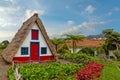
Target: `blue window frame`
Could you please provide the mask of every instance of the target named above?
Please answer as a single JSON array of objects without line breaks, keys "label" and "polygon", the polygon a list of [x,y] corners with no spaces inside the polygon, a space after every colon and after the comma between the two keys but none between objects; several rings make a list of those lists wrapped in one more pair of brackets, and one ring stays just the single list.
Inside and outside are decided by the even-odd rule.
[{"label": "blue window frame", "polygon": [[21,47],[21,55],[28,55],[28,47]]},{"label": "blue window frame", "polygon": [[41,47],[41,54],[47,54],[47,47]]}]

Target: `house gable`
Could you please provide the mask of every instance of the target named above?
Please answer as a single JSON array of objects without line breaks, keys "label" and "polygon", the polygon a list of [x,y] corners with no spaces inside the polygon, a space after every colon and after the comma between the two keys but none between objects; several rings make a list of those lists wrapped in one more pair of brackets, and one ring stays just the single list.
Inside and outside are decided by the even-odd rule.
[{"label": "house gable", "polygon": [[[32,29],[36,29],[39,30],[39,34],[40,33],[38,37],[38,40],[35,40],[35,42],[39,42],[40,44],[40,46],[47,47],[48,47],[47,50],[48,48],[47,52],[50,52],[47,54],[52,55],[55,57],[53,58],[57,57],[57,53],[52,44],[48,36],[42,23],[38,16],[38,14],[35,14],[25,22],[23,24],[21,28],[20,28],[11,42],[3,52],[2,55],[5,61],[10,62],[8,63],[12,63],[12,62],[15,58],[16,57],[20,56],[25,58],[25,60],[29,59],[27,58],[30,54],[30,49],[28,49],[28,55],[23,55],[21,56],[19,52],[21,51],[20,48],[21,47],[26,47],[31,44],[29,43],[32,42],[31,37],[30,39]],[[29,41],[28,39],[29,37]],[[29,46],[28,48],[30,48]],[[45,59],[44,57],[43,59]],[[36,36],[35,37],[36,39]],[[48,46],[45,46],[46,45]]]}]

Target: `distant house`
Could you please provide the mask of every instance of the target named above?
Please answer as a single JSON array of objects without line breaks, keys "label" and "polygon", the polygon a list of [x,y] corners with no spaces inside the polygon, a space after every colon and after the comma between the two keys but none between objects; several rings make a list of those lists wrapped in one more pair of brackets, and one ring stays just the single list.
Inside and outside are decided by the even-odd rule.
[{"label": "distant house", "polygon": [[33,16],[29,18],[26,22],[24,22],[22,26],[18,31],[14,37],[11,42],[3,52],[2,55],[5,61],[10,62],[8,63],[16,62],[14,63],[25,62],[41,62],[47,60],[52,60],[56,58],[57,57],[57,53],[52,44],[49,38],[41,21],[38,16],[38,14],[34,14]]},{"label": "distant house", "polygon": [[[89,39],[85,38],[84,37],[83,41],[78,41],[76,45],[77,47],[76,52],[77,52],[83,47],[97,47],[101,45],[104,41],[105,40],[103,40]],[[72,41],[71,41],[67,43],[70,48],[71,52],[73,52],[72,48],[73,46],[72,45]]]}]

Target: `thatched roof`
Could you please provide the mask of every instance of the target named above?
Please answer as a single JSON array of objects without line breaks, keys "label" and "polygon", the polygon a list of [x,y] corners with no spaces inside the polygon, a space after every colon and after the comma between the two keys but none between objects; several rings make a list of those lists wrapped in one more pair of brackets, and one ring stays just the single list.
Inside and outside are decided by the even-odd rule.
[{"label": "thatched roof", "polygon": [[50,40],[42,23],[38,16],[38,14],[34,14],[33,16],[28,19],[28,20],[24,22],[22,26],[18,31],[14,37],[11,42],[6,48],[6,49],[3,50],[2,55],[5,61],[9,62],[7,63],[12,63],[13,58],[17,52],[19,48],[27,36],[29,32],[34,24],[37,24],[46,42],[51,52],[54,56],[55,57],[57,57],[57,53],[53,46],[53,45]]}]

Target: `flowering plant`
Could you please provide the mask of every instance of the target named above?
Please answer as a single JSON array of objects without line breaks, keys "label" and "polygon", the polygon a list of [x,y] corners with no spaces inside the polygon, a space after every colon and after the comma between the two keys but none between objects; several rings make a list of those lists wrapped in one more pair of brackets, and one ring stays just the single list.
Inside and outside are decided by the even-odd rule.
[{"label": "flowering plant", "polygon": [[76,73],[76,79],[79,80],[89,80],[94,78],[95,77],[100,77],[101,73],[102,68],[103,70],[103,65],[95,62],[92,62],[90,63],[84,67],[79,71]]}]

